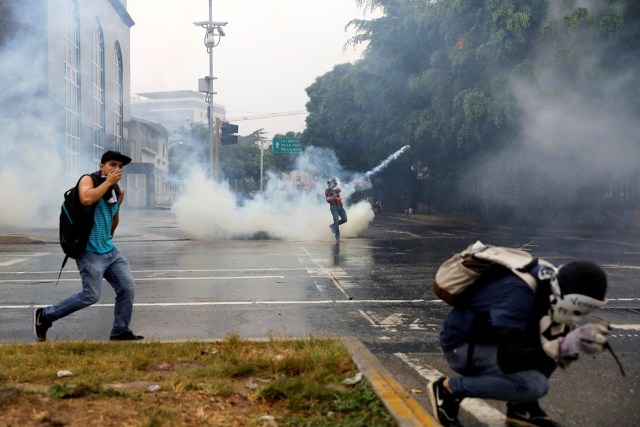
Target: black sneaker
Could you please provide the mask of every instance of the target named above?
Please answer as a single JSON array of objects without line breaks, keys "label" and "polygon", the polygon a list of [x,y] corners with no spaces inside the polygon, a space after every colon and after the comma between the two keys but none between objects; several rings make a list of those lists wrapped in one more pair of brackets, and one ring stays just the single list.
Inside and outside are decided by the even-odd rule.
[{"label": "black sneaker", "polygon": [[34,336],[38,341],[42,342],[46,341],[46,333],[53,323],[43,318],[43,308],[36,308],[33,313],[33,330]]},{"label": "black sneaker", "polygon": [[507,402],[507,413],[504,425],[518,427],[562,427],[562,425],[548,418],[547,414],[541,409],[537,401],[527,403],[521,403]]},{"label": "black sneaker", "polygon": [[110,336],[110,340],[115,341],[132,341],[141,340],[145,337],[137,335],[133,334],[134,333],[130,331],[126,331],[120,333],[116,335],[112,335]]},{"label": "black sneaker", "polygon": [[434,416],[436,415],[441,425],[445,427],[460,427],[461,425],[458,419],[459,407],[462,399],[454,397],[444,386],[443,384],[446,378],[442,377],[438,381],[432,382],[428,388]]}]

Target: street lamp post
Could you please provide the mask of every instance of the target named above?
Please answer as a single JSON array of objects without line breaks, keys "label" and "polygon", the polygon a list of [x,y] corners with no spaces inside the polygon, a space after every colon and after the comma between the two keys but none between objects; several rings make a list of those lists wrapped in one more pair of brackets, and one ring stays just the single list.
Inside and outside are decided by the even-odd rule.
[{"label": "street lamp post", "polygon": [[[209,75],[204,78],[199,80],[199,91],[206,93],[206,101],[208,105],[208,116],[210,159],[209,158],[211,176],[217,181],[218,177],[218,145],[214,136],[213,95],[217,93],[213,91],[213,81],[215,78],[213,75],[213,48],[219,44],[221,39],[225,34],[222,28],[228,22],[212,21],[212,0],[209,0],[209,17],[208,21],[200,21],[194,22],[194,25],[202,27],[206,30],[204,41],[209,57]],[[214,165],[214,147],[215,149],[215,168]]]}]

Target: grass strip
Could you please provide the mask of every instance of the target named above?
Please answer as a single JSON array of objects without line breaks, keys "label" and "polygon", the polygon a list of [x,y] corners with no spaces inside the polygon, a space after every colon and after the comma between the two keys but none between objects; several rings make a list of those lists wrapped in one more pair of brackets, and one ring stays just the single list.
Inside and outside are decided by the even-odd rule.
[{"label": "grass strip", "polygon": [[2,425],[49,425],[84,426],[88,424],[106,426],[163,426],[186,425],[247,426],[391,426],[396,424],[367,381],[363,380],[354,385],[345,385],[343,380],[354,377],[358,370],[340,340],[326,338],[282,339],[271,338],[265,341],[250,341],[233,334],[219,341],[192,341],[176,343],[142,342],[49,342],[33,344],[13,344],[0,346],[0,419]]}]

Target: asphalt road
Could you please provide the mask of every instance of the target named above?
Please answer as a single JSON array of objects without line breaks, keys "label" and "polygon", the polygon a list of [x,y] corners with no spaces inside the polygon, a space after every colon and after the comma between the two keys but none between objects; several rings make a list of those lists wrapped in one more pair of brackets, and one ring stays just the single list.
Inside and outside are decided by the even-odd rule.
[{"label": "asphalt road", "polygon": [[[611,342],[627,373],[623,378],[610,353],[586,358],[553,376],[551,393],[540,402],[551,416],[569,426],[640,426],[640,334],[640,241],[637,234],[624,230],[613,231],[487,226],[464,220],[410,216],[378,216],[361,237],[345,239],[338,244],[332,241],[233,240],[205,242],[189,240],[178,228],[170,212],[124,210],[115,242],[131,263],[136,281],[136,298],[132,329],[150,340],[213,339],[236,333],[248,338],[324,336],[354,336],[362,341],[413,396],[427,407],[426,381],[447,372],[437,345],[437,329],[448,307],[434,298],[429,287],[440,262],[477,239],[496,245],[524,247],[558,265],[574,257],[592,260],[602,265],[610,278],[609,304],[595,315],[615,325]],[[54,285],[63,256],[57,242],[57,229],[33,228],[0,230],[0,308],[0,342],[32,342],[31,319],[34,306],[47,305],[79,290],[80,282],[73,260],[66,266],[58,285]],[[113,312],[113,292],[106,283],[100,303],[56,322],[48,334],[49,340],[107,339]],[[461,417],[465,426],[503,425],[504,403],[466,399]]]}]

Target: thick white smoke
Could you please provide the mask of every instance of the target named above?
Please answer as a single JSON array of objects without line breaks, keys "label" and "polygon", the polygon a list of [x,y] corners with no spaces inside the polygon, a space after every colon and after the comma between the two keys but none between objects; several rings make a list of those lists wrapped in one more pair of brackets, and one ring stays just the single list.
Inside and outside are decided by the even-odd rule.
[{"label": "thick white smoke", "polygon": [[365,178],[381,170],[409,147],[405,146],[371,171],[364,174],[351,173],[343,170],[331,150],[309,146],[296,162],[296,167],[319,177],[312,189],[298,189],[292,180],[272,173],[268,175],[268,183],[264,192],[251,199],[239,202],[226,183],[216,183],[206,178],[202,171],[195,171],[189,180],[184,193],[173,206],[179,227],[189,235],[197,239],[208,240],[253,237],[265,232],[270,238],[301,241],[333,239],[329,225],[333,222],[324,194],[327,180],[337,176],[341,194],[349,222],[341,226],[341,237],[355,237],[365,230],[374,217],[370,204],[364,200],[351,205],[348,200],[356,191],[368,188],[368,182]]},{"label": "thick white smoke", "polygon": [[[0,211],[0,227],[48,227],[56,225],[64,191],[76,183],[69,180],[64,168],[60,141],[55,138],[56,133],[55,125],[40,118],[53,115],[51,107],[34,105],[30,111],[34,113],[35,120],[30,120],[11,117],[12,102],[0,103],[0,125],[3,129],[0,133],[0,145],[4,152],[0,159],[0,181],[4,189],[3,205]],[[3,61],[4,55],[0,53],[0,61]],[[18,89],[9,87],[9,91]]]}]

